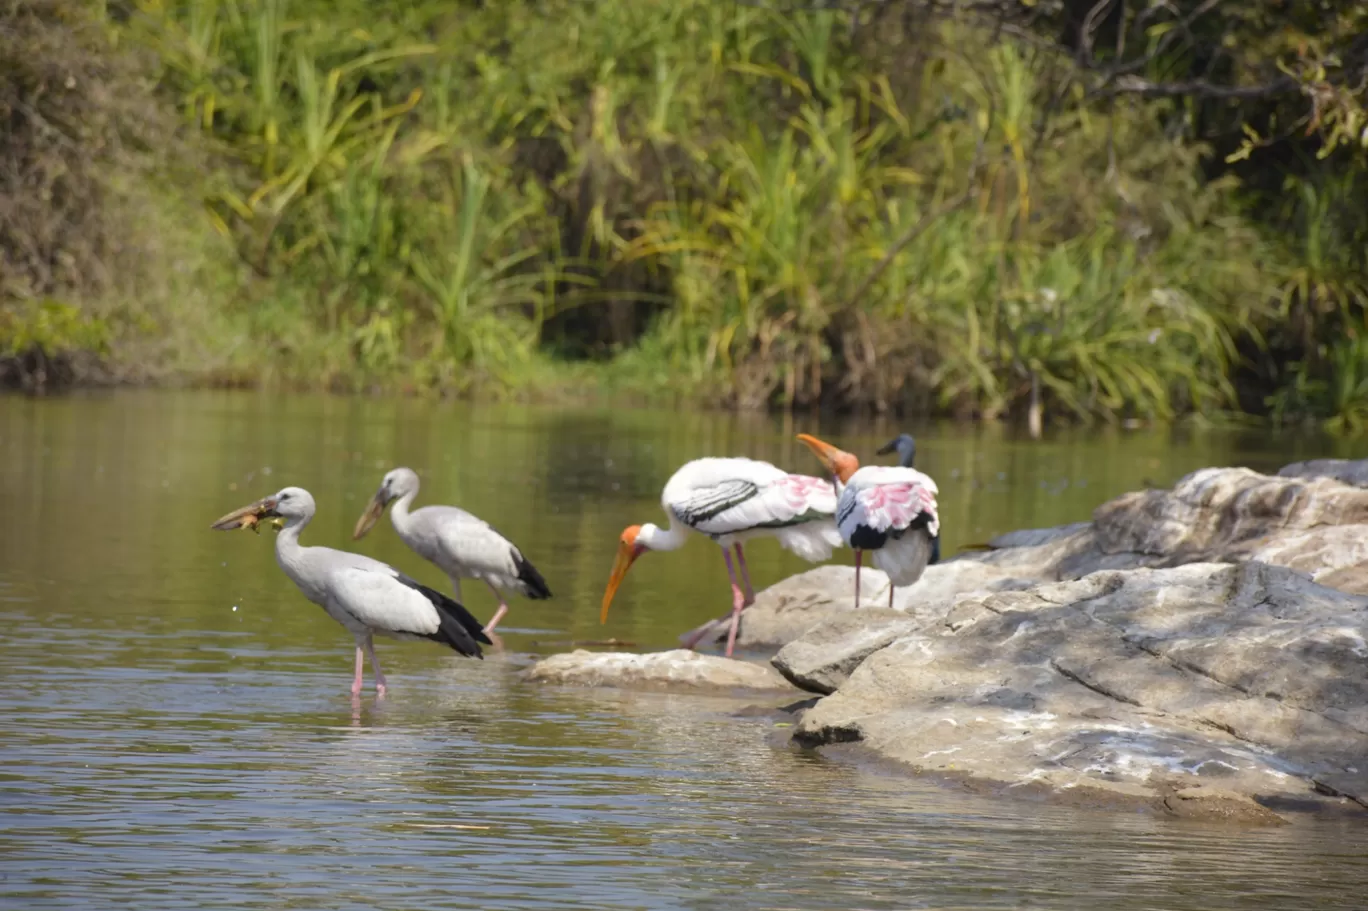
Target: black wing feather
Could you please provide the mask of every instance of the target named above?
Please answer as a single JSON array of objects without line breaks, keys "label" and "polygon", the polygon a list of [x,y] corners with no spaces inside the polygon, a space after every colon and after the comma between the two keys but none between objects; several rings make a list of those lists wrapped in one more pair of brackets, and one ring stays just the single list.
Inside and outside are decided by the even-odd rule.
[{"label": "black wing feather", "polygon": [[428,587],[401,573],[396,576],[398,581],[424,595],[437,610],[441,622],[436,633],[425,634],[425,638],[445,644],[464,656],[483,658],[479,643],[493,644],[483,630],[483,625],[462,605],[447,595]]},{"label": "black wing feather", "polygon": [[527,597],[532,600],[542,600],[551,598],[552,594],[545,580],[538,571],[521,553],[514,549],[514,561],[519,581],[525,586]]},{"label": "black wing feather", "polygon": [[727,510],[756,496],[759,490],[759,486],[752,482],[738,479],[729,481],[710,487],[697,489],[689,499],[672,503],[671,508],[680,521],[693,528]]}]

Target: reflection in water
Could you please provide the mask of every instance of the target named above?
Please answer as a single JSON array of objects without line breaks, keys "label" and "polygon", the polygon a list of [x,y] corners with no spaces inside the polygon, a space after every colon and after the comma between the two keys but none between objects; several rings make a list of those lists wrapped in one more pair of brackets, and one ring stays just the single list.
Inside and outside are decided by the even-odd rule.
[{"label": "reflection in water", "polygon": [[[597,604],[620,528],[655,512],[661,484],[679,463],[704,454],[748,454],[810,472],[795,430],[811,430],[867,454],[902,426],[828,427],[679,413],[475,407],[330,398],[122,393],[51,401],[0,399],[0,621],[6,630],[0,665],[7,698],[0,725],[0,907],[273,908],[757,908],[1344,909],[1361,907],[1368,871],[1360,825],[1326,821],[1250,831],[977,797],[940,785],[767,744],[773,717],[737,712],[745,702],[672,695],[532,688],[517,676],[530,655],[613,635],[658,649],[684,629],[723,611],[720,560],[703,541],[629,579],[608,628],[597,625]],[[405,549],[386,524],[354,546],[348,532],[381,471],[402,462],[422,472],[434,502],[458,503],[493,521],[534,559],[558,597],[548,602],[514,601],[501,650],[475,663],[423,643],[386,643],[390,697],[352,701],[336,672],[350,639],[296,592],[274,564],[268,535],[211,535],[206,524],[232,506],[290,483],[309,487],[321,510],[305,541],[365,551],[439,587],[441,576]],[[1014,527],[1082,520],[1099,501],[1146,480],[1163,485],[1200,464],[1236,463],[1267,470],[1293,458],[1336,453],[1314,440],[1271,441],[1266,434],[1115,433],[1019,443],[999,428],[916,427],[926,469],[940,481],[946,552]],[[761,586],[806,565],[774,547],[755,546],[750,565]],[[470,592],[471,608],[483,618],[494,606],[488,593]]]}]

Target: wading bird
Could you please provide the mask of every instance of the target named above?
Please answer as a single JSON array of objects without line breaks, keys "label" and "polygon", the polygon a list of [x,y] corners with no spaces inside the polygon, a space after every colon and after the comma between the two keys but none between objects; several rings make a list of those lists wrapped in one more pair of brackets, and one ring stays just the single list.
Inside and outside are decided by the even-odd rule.
[{"label": "wading bird", "polygon": [[843,541],[855,551],[855,607],[859,607],[860,575],[863,551],[873,551],[872,563],[888,575],[890,582],[889,606],[893,605],[894,588],[914,585],[929,564],[939,561],[938,487],[929,476],[911,467],[915,454],[915,442],[905,433],[880,449],[880,455],[896,450],[904,463],[898,466],[868,466],[861,468],[856,457],[805,433],[796,437],[807,445],[835,477],[840,490],[835,520]]},{"label": "wading bird", "polygon": [[476,578],[488,585],[498,601],[498,610],[483,629],[491,633],[509,609],[503,592],[512,591],[534,600],[549,599],[552,593],[542,576],[514,545],[486,522],[459,508],[447,506],[427,506],[409,513],[409,507],[419,491],[419,477],[410,469],[402,467],[388,472],[355,527],[353,539],[360,539],[373,527],[389,503],[394,503],[391,513],[392,524],[399,536],[408,547],[446,573],[450,579],[457,599],[461,598],[460,578]]},{"label": "wading bird", "polygon": [[384,696],[387,684],[374,650],[373,633],[401,639],[423,638],[445,644],[463,656],[482,658],[479,642],[490,644],[479,623],[461,604],[370,557],[319,546],[301,546],[298,536],[315,514],[315,502],[307,490],[288,486],[277,493],[223,516],[210,527],[217,530],[254,528],[262,518],[278,517],[284,520],[274,545],[278,564],[309,601],[322,606],[326,613],[352,633],[356,641],[355,674],[351,694],[359,695],[363,684],[364,657],[368,655],[374,672],[377,696]]},{"label": "wading bird", "polygon": [[[707,536],[721,546],[731,583],[734,604],[725,655],[732,656],[742,610],[755,601],[742,546],[743,542],[759,537],[775,537],[783,547],[811,562],[826,560],[841,541],[833,519],[837,499],[833,485],[819,478],[788,473],[769,463],[745,458],[703,458],[686,463],[667,481],[660,501],[669,518],[669,528],[664,530],[652,524],[628,527],[621,534],[618,552],[602,602],[601,622],[606,622],[611,601],[634,561],[647,551],[673,551],[685,545],[689,530]],[[738,583],[731,550],[735,550],[745,590]],[[701,633],[686,644],[692,649]]]}]

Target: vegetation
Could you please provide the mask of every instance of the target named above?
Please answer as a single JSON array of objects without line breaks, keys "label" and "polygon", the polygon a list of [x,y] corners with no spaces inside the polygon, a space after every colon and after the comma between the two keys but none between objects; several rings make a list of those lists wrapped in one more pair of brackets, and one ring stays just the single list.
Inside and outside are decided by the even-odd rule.
[{"label": "vegetation", "polygon": [[1097,0],[851,0],[810,4],[708,0],[404,2],[378,8],[360,0],[36,0],[0,2],[0,110],[16,128],[0,141],[0,206],[22,216],[0,222],[0,364],[14,377],[82,351],[117,376],[160,369],[202,381],[505,392],[586,379],[742,408],[823,405],[1041,419],[1165,419],[1239,412],[1329,420],[1344,430],[1368,424],[1368,180],[1365,175],[1368,9],[1354,3]]}]

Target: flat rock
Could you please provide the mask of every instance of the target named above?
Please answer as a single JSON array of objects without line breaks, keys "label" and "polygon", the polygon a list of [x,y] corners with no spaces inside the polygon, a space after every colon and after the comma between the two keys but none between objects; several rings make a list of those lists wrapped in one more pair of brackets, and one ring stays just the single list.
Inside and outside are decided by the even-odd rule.
[{"label": "flat rock", "polygon": [[871,654],[920,629],[921,622],[904,612],[882,608],[864,608],[858,611],[849,611],[823,619],[797,639],[784,646],[772,660],[772,665],[788,680],[801,689],[823,694],[834,692],[848,678],[850,673]]},{"label": "flat rock", "polygon": [[551,656],[538,662],[523,672],[527,679],[547,683],[571,685],[705,691],[792,691],[792,686],[771,667],[681,649],[645,654],[614,652],[592,652],[583,649]]},{"label": "flat rock", "polygon": [[[1082,579],[959,599],[952,623],[926,624],[874,650],[801,718],[794,740],[810,746],[857,741],[882,756],[925,770],[1003,786],[1063,794],[1087,791],[1177,814],[1276,822],[1275,804],[1368,804],[1368,599],[1319,585],[1300,571],[1253,562],[1096,572]],[[899,627],[897,618],[871,614],[868,630],[833,627],[824,647],[815,630],[782,661],[791,678],[826,687],[846,668],[841,654],[855,654]]]}]

